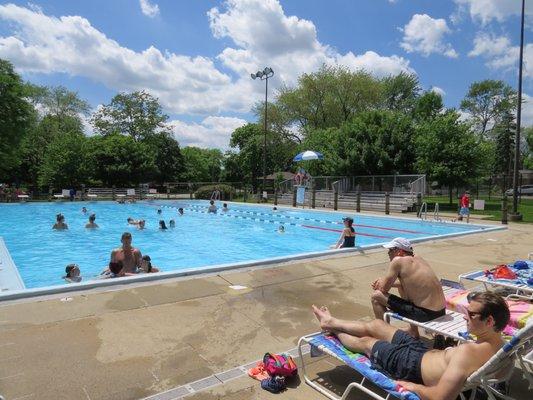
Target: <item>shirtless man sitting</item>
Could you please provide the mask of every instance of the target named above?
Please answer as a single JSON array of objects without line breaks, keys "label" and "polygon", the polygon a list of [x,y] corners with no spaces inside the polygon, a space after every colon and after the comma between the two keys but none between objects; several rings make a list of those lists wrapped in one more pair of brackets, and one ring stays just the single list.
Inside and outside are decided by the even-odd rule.
[{"label": "shirtless man sitting", "polygon": [[369,358],[373,365],[386,372],[404,388],[417,394],[421,399],[432,400],[440,400],[455,399],[460,392],[467,378],[493,356],[504,344],[500,333],[507,324],[510,316],[508,306],[501,297],[489,292],[474,292],[470,297],[465,318],[469,332],[477,337],[477,341],[463,344],[444,350],[429,350],[423,342],[392,326],[379,319],[369,322],[339,320],[332,316],[326,307],[318,308],[313,305],[313,311],[322,329],[336,335],[342,344],[351,351],[365,353]]},{"label": "shirtless man sitting", "polygon": [[123,267],[123,273],[136,273],[141,264],[142,256],[141,252],[135,248],[131,246],[132,239],[132,235],[128,232],[124,232],[121,237],[122,246],[118,248],[113,250],[111,254],[111,258],[110,262],[116,263],[121,262]]},{"label": "shirtless man sitting", "polygon": [[[411,243],[406,238],[396,238],[382,247],[388,248],[388,254],[390,261],[389,269],[384,277],[379,278],[372,283],[373,293],[371,297],[372,305],[376,319],[382,319],[385,312],[389,309],[407,318],[421,322],[425,322],[445,315],[445,297],[440,282],[429,265],[422,257],[415,255]],[[418,336],[418,329],[412,325],[410,332],[414,337]],[[394,287],[398,289],[400,297],[389,293],[389,290]]]}]

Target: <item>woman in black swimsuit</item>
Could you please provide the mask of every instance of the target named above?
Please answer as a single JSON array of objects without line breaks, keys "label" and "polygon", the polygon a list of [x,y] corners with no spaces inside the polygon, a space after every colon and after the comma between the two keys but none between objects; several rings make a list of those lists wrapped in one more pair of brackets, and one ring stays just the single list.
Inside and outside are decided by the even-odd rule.
[{"label": "woman in black swimsuit", "polygon": [[356,237],[355,231],[353,227],[353,219],[349,217],[343,218],[344,228],[340,237],[338,241],[334,247],[336,249],[340,248],[355,247],[355,235]]}]

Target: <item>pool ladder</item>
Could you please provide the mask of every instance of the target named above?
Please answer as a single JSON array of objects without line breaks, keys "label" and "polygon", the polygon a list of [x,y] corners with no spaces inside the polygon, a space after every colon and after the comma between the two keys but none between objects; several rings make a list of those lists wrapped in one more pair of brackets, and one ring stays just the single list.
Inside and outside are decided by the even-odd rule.
[{"label": "pool ladder", "polygon": [[[424,202],[418,212],[417,217],[423,220],[427,220],[427,209],[428,207],[427,202]],[[439,203],[436,203],[435,206],[433,214],[433,220],[436,221],[441,221],[442,219],[440,218],[439,211]]]}]

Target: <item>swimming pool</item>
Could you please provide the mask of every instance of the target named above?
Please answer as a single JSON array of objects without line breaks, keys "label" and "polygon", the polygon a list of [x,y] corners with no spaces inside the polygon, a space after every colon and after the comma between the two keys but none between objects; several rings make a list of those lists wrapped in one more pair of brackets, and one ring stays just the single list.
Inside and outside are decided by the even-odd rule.
[{"label": "swimming pool", "polygon": [[[299,254],[326,251],[339,237],[342,227],[342,216],[348,215],[354,218],[354,226],[357,233],[356,245],[363,247],[375,246],[400,236],[416,240],[476,232],[498,228],[478,225],[426,222],[414,219],[284,208],[273,211],[271,206],[230,204],[230,211],[207,214],[208,201],[155,201],[121,205],[114,202],[73,202],[0,204],[0,235],[4,240],[26,288],[34,288],[65,284],[62,278],[66,264],[76,263],[80,266],[84,280],[94,279],[108,263],[111,251],[120,245],[120,236],[125,230],[133,234],[133,245],[152,257],[152,262],[163,271],[175,271],[204,268],[216,265],[293,256]],[[51,230],[57,213],[64,213],[69,229],[65,231]],[[146,220],[146,229],[140,230],[125,221],[129,217]],[[84,228],[90,213],[95,213],[99,229],[91,230]],[[176,221],[176,227],[163,231],[158,229],[159,219]],[[178,216],[177,207],[185,208],[184,216]],[[277,233],[280,224],[285,226],[285,234]],[[83,205],[88,209],[87,215],[81,212]]]}]

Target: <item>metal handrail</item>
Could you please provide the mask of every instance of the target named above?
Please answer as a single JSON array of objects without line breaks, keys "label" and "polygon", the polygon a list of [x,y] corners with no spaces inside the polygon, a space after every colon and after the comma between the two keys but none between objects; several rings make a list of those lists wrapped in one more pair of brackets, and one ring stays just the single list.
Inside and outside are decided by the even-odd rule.
[{"label": "metal handrail", "polygon": [[433,218],[436,221],[440,221],[441,219],[439,215],[439,203],[436,203],[435,206]]},{"label": "metal handrail", "polygon": [[[419,211],[418,212],[417,217],[422,219],[425,220],[427,219],[427,202],[424,202],[421,207]],[[425,216],[422,216],[423,215]]]}]

